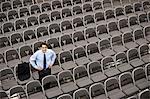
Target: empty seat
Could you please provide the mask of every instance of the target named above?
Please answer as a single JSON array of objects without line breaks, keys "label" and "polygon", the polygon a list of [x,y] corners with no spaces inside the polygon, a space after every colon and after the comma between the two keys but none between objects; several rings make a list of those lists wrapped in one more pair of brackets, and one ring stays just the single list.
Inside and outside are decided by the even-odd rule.
[{"label": "empty seat", "polygon": [[147,25],[149,26],[145,26],[143,29],[143,32],[147,40],[150,41],[150,25]]},{"label": "empty seat", "polygon": [[51,74],[54,75],[58,74],[59,72],[63,70],[61,67],[59,61],[58,63],[58,58],[56,57],[55,61],[52,67],[51,68]]},{"label": "empty seat", "polygon": [[9,10],[8,14],[7,12],[8,16],[7,14],[9,20],[11,20],[19,18],[19,16],[18,11],[13,9],[14,10]]},{"label": "empty seat", "polygon": [[[124,11],[124,8],[122,6],[118,6],[114,9],[115,15],[115,16],[117,19],[126,18]],[[117,3],[117,0],[116,1]],[[119,1],[118,0],[118,2],[119,2]]]},{"label": "empty seat", "polygon": [[26,20],[22,19],[24,18],[21,19],[22,18],[18,19],[15,21],[15,29],[17,30],[21,29],[20,30],[28,28],[27,27]]},{"label": "empty seat", "polygon": [[130,0],[121,0],[121,4],[124,5],[131,3],[130,2]]},{"label": "empty seat", "polygon": [[22,1],[20,0],[13,0],[13,9],[18,8],[23,6],[22,3]]},{"label": "empty seat", "polygon": [[120,71],[118,70],[114,60],[111,56],[106,56],[108,57],[104,57],[101,61],[102,69],[107,76],[109,77],[114,76],[120,74]]},{"label": "empty seat", "polygon": [[19,9],[19,13],[20,17],[25,17],[30,16],[29,8],[27,7],[22,7]]},{"label": "empty seat", "polygon": [[144,10],[145,11],[149,11],[150,2],[147,0],[143,0],[142,2],[142,6]]},{"label": "empty seat", "polygon": [[97,43],[93,42],[95,43],[90,43],[86,45],[86,53],[88,54],[88,58],[93,61],[97,61],[102,59],[103,57],[100,52],[98,47]]},{"label": "empty seat", "polygon": [[45,94],[48,98],[52,98],[60,95],[63,94],[63,93],[59,85],[58,86],[58,82],[57,79],[55,75],[49,75],[45,77],[42,79],[42,86],[44,90]]},{"label": "empty seat", "polygon": [[150,90],[148,89],[146,89],[142,91],[138,94],[138,98],[141,99],[149,99],[150,97]]},{"label": "empty seat", "polygon": [[6,62],[2,53],[0,53],[0,70],[7,67]]},{"label": "empty seat", "polygon": [[143,12],[143,13],[138,14],[138,20],[141,26],[144,27],[148,25],[149,25],[148,20],[147,14]]},{"label": "empty seat", "polygon": [[86,68],[84,67],[86,66],[81,65],[76,67],[73,69],[73,76],[77,85],[81,88],[82,87],[89,86],[94,82],[91,80]]},{"label": "empty seat", "polygon": [[136,67],[144,65],[144,62],[140,59],[138,51],[136,48],[132,48],[128,50],[127,53],[127,58],[129,63],[134,67]]},{"label": "empty seat", "polygon": [[68,69],[72,69],[77,66],[74,61],[73,57],[70,51],[63,51],[59,53],[58,56],[58,57],[60,64],[61,67],[66,70]]},{"label": "empty seat", "polygon": [[129,72],[125,72],[120,75],[119,76],[119,84],[122,91],[125,92],[126,95],[130,96],[138,92],[140,90],[136,87],[138,86],[135,86],[132,76],[133,75]]},{"label": "empty seat", "polygon": [[62,18],[63,18],[66,19],[64,18],[71,19],[72,17],[72,13],[70,8],[68,6],[67,8],[63,8],[61,11]]},{"label": "empty seat", "polygon": [[52,38],[55,37],[59,37],[61,35],[61,31],[60,26],[58,23],[51,23],[50,25],[49,23],[48,29],[49,33]]},{"label": "empty seat", "polygon": [[34,14],[42,13],[41,12],[41,10],[39,5],[38,4],[34,4],[30,6],[30,9],[31,15]]},{"label": "empty seat", "polygon": [[[124,10],[127,17],[129,17],[133,15],[135,15],[133,8],[133,6],[129,3],[125,5],[124,6]],[[124,1],[125,1],[126,0],[124,0]]]},{"label": "empty seat", "polygon": [[38,22],[37,16],[33,15],[29,16],[27,19],[27,23],[28,27],[33,27],[34,28],[38,26],[39,24],[39,20]]},{"label": "empty seat", "polygon": [[6,2],[2,2],[1,4],[1,8],[3,12],[5,12],[12,9],[12,7],[11,2],[7,1]]},{"label": "empty seat", "polygon": [[131,48],[135,48],[138,47],[138,44],[134,41],[133,36],[133,34],[129,32],[125,32],[127,33],[123,33],[122,37],[123,43],[124,46],[129,49]]},{"label": "empty seat", "polygon": [[58,77],[58,83],[64,93],[72,92],[78,89],[78,87],[75,82],[75,79],[73,79],[73,73],[72,75],[71,71],[67,70],[62,70],[64,71],[59,72]]},{"label": "empty seat", "polygon": [[84,88],[81,88],[77,90],[73,93],[73,99],[90,99],[89,95],[88,90]]},{"label": "empty seat", "polygon": [[83,13],[81,6],[82,5],[75,5],[72,7],[72,11],[74,16],[78,15],[82,15]]},{"label": "empty seat", "polygon": [[87,70],[90,75],[90,78],[95,82],[104,81],[107,77],[104,73],[104,72],[101,65],[98,61],[92,61],[94,62],[90,62],[87,66]]},{"label": "empty seat", "polygon": [[62,6],[61,1],[57,0],[55,0],[50,3],[52,3],[52,7],[53,11],[54,9],[58,9],[62,8]]},{"label": "empty seat", "polygon": [[29,6],[33,4],[33,1],[31,0],[23,0],[22,2],[24,6]]},{"label": "empty seat", "polygon": [[14,33],[10,35],[10,39],[12,47],[17,48],[22,45],[24,44],[24,40],[21,33]]},{"label": "empty seat", "polygon": [[82,0],[72,0],[73,5],[80,4],[82,4]]},{"label": "empty seat", "polygon": [[88,57],[84,48],[85,47],[79,46],[73,49],[73,57],[75,62],[79,65],[83,65],[89,63],[90,61]]},{"label": "empty seat", "polygon": [[104,88],[104,85],[101,83],[95,83],[89,87],[89,94],[91,99],[106,99],[107,98],[106,95]]},{"label": "empty seat", "polygon": [[135,68],[132,72],[133,79],[135,83],[135,84],[138,88],[142,90],[149,87],[149,83],[147,79],[146,80],[146,75],[144,69],[141,67],[137,67],[139,68]]},{"label": "empty seat", "polygon": [[111,8],[113,7],[112,1],[110,0],[102,0],[103,5],[104,9]]},{"label": "empty seat", "polygon": [[104,11],[104,13],[105,17],[104,15],[106,21],[109,22],[109,21],[116,20],[114,10],[113,8],[110,8]]},{"label": "empty seat", "polygon": [[72,6],[72,0],[62,0],[62,5],[63,7]]},{"label": "empty seat", "polygon": [[9,98],[6,92],[4,91],[0,91],[0,95],[1,99],[9,99]]},{"label": "empty seat", "polygon": [[113,7],[116,7],[121,5],[121,0],[112,0]]},{"label": "empty seat", "polygon": [[44,95],[44,91],[39,81],[37,80],[32,80],[30,81],[26,84],[25,89],[27,96],[28,99],[35,99],[39,98],[42,99],[46,99],[46,96]]},{"label": "empty seat", "polygon": [[146,64],[144,68],[145,70],[146,76],[148,81],[150,82],[150,64],[148,64],[150,63]]},{"label": "empty seat", "polygon": [[125,53],[123,52],[117,52],[119,53],[115,54],[115,61],[118,69],[122,72],[129,71],[133,69],[133,67],[129,64],[131,63],[128,63],[127,57]]},{"label": "empty seat", "polygon": [[94,0],[92,3],[93,10],[96,10],[94,11],[98,10],[102,10],[103,8],[102,2],[98,0]]},{"label": "empty seat", "polygon": [[0,50],[3,52],[8,49],[11,48],[11,44],[9,39],[7,39],[9,38],[5,36],[1,36],[0,39],[1,43],[0,41]]},{"label": "empty seat", "polygon": [[75,48],[75,47],[72,40],[71,36],[68,34],[63,34],[65,35],[61,35],[59,39],[59,42],[63,50],[71,50]]},{"label": "empty seat", "polygon": [[40,14],[38,18],[40,24],[42,24],[46,25],[50,23],[50,19],[48,14],[46,13],[42,13],[44,14]]},{"label": "empty seat", "polygon": [[61,95],[58,97],[56,98],[59,99],[73,99],[71,95],[69,94],[65,94]]},{"label": "empty seat", "polygon": [[87,3],[83,3],[82,5],[82,9],[84,14],[90,14],[90,16],[93,12],[92,6],[91,3],[85,2]]},{"label": "empty seat", "polygon": [[11,22],[6,22],[2,24],[2,30],[4,34],[6,33],[10,33],[11,31],[11,34],[14,30],[15,32],[15,28],[13,23]]},{"label": "empty seat", "polygon": [[0,22],[6,22],[8,20],[6,14],[4,12],[0,12]]},{"label": "empty seat", "polygon": [[11,49],[7,49],[4,53],[4,56],[6,60],[6,64],[10,67],[14,67],[20,63],[21,63],[20,56],[18,52],[15,48],[9,48]]},{"label": "empty seat", "polygon": [[44,2],[42,3],[41,3],[40,7],[42,12],[52,11],[50,10],[52,10],[51,5],[49,2]]},{"label": "empty seat", "polygon": [[122,91],[119,86],[119,83],[117,79],[115,78],[117,77],[111,77],[113,78],[108,78],[106,81],[105,79],[104,86],[106,92],[106,96],[110,98],[111,99],[119,99],[124,97],[125,95]]},{"label": "empty seat", "polygon": [[72,23],[70,20],[62,20],[60,24],[60,25],[62,32],[62,33],[67,34],[71,34],[73,32],[73,28]]},{"label": "empty seat", "polygon": [[12,87],[17,85],[17,82],[15,76],[14,78],[14,73],[12,69],[8,68],[3,68],[5,69],[1,69],[0,72],[0,77],[1,81],[0,79],[1,83],[2,89],[6,91],[7,90],[8,90]]},{"label": "empty seat", "polygon": [[35,52],[40,49],[41,46],[39,45],[41,45],[43,41],[36,41],[32,43],[33,52]]},{"label": "empty seat", "polygon": [[115,54],[115,52],[113,50],[109,40],[107,39],[103,39],[98,42],[99,49],[102,55],[105,56],[110,56]]},{"label": "empty seat", "polygon": [[84,45],[88,44],[82,31],[78,30],[80,31],[73,32],[72,37],[72,39],[74,43],[74,45],[79,46],[86,46]]},{"label": "empty seat", "polygon": [[84,30],[85,26],[84,28],[84,23],[82,17],[75,17],[77,18],[73,18],[72,21],[73,26],[75,30],[80,30],[80,31]]},{"label": "empty seat", "polygon": [[104,23],[102,24],[106,23],[104,15],[104,12],[103,11],[99,11],[94,13],[95,23],[97,24],[101,24]]},{"label": "empty seat", "polygon": [[[136,2],[134,3],[133,4],[133,9],[135,14],[137,14],[143,12],[143,8],[141,3],[140,2]],[[138,1],[139,0],[137,0],[137,1]]]},{"label": "empty seat", "polygon": [[115,37],[111,37],[110,41],[111,45],[114,50],[114,51],[119,52],[124,52],[128,49],[123,45],[122,38],[121,36],[113,36]]}]

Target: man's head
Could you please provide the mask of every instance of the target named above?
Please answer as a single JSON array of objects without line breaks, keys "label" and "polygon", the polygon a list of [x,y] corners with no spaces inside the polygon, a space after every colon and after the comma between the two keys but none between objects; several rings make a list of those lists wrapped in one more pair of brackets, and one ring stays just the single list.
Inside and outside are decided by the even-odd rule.
[{"label": "man's head", "polygon": [[47,50],[48,48],[48,45],[47,44],[43,42],[40,46],[40,48],[44,54]]}]

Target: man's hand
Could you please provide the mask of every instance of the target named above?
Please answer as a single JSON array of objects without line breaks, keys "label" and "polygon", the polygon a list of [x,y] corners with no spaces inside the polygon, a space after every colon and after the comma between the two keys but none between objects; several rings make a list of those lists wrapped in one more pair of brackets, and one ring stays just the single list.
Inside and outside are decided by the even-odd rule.
[{"label": "man's hand", "polygon": [[53,66],[50,64],[49,67],[50,68]]},{"label": "man's hand", "polygon": [[38,65],[36,69],[40,71],[44,69],[43,68],[39,66]]}]

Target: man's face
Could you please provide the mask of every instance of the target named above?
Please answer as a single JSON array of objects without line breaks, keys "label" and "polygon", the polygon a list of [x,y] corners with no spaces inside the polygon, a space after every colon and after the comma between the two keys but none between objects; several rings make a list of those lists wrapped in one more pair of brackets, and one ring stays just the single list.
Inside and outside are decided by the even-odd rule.
[{"label": "man's face", "polygon": [[42,45],[42,47],[40,48],[44,54],[47,50],[49,48],[45,45]]}]

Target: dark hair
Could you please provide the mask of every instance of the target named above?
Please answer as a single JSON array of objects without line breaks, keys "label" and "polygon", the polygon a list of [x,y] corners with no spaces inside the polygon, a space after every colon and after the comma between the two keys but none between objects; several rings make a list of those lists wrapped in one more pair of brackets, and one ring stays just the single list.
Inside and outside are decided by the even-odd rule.
[{"label": "dark hair", "polygon": [[40,45],[41,48],[43,46],[41,45],[46,45],[48,48],[48,44],[44,42],[43,41]]}]

